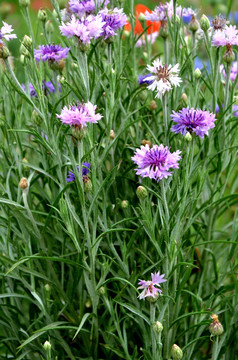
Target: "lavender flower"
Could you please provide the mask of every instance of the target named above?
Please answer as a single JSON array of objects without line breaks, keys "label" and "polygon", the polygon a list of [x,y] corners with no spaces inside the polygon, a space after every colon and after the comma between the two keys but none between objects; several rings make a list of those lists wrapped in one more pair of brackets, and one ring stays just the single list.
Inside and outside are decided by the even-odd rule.
[{"label": "lavender flower", "polygon": [[[87,176],[89,172],[91,164],[88,162],[83,162],[82,167],[83,165],[82,169],[82,173],[83,181],[86,182],[88,180],[88,176]],[[72,171],[68,171],[68,177],[66,179],[67,182],[73,182],[75,180],[75,176],[73,172]],[[79,167],[77,167],[78,172],[79,171]]]},{"label": "lavender flower", "polygon": [[[77,14],[80,17],[96,12],[96,7],[95,0],[70,0],[69,3],[69,7],[72,12]],[[109,0],[97,0],[97,7],[99,8],[103,6],[106,6],[109,2]]]},{"label": "lavender flower", "polygon": [[79,42],[84,44],[89,43],[92,39],[96,39],[102,35],[104,31],[103,27],[105,24],[102,19],[103,18],[99,15],[95,16],[94,15],[90,15],[84,19],[79,20],[73,15],[70,21],[66,23],[61,23],[63,24],[59,27],[61,31],[62,35],[69,37],[67,38],[73,37],[75,36],[78,40]]},{"label": "lavender flower", "polygon": [[141,148],[136,150],[134,157],[130,158],[134,161],[134,163],[138,165],[138,169],[135,169],[137,175],[144,177],[148,177],[157,181],[157,182],[163,178],[167,178],[167,177],[172,175],[172,172],[168,172],[171,167],[172,169],[179,168],[178,162],[181,158],[179,149],[173,153],[170,152],[168,147],[161,144],[160,146],[154,144],[151,149],[147,143],[145,146],[141,146]]},{"label": "lavender flower", "polygon": [[214,31],[220,30],[224,30],[225,27],[227,23],[226,17],[225,19],[224,17],[220,15],[216,17],[215,17],[212,22],[212,26],[214,29]]},{"label": "lavender flower", "polygon": [[109,9],[105,8],[99,12],[99,14],[102,18],[103,22],[105,22],[104,26],[103,27],[103,32],[102,36],[106,39],[117,34],[114,32],[122,28],[127,22],[127,17],[123,11],[123,9],[113,8],[115,9]]},{"label": "lavender flower", "polygon": [[4,44],[3,43],[2,39],[5,39],[7,41],[11,40],[18,37],[17,36],[16,34],[11,34],[14,30],[12,29],[12,25],[8,25],[7,23],[3,21],[3,25],[0,29],[0,44]]},{"label": "lavender flower", "polygon": [[138,81],[139,85],[145,84],[150,85],[154,82],[151,80],[149,81],[147,78],[151,76],[153,76],[153,74],[151,73],[149,74],[143,75],[139,75],[138,77]]},{"label": "lavender flower", "polygon": [[156,97],[160,97],[164,95],[165,93],[166,92],[171,90],[173,86],[175,87],[180,86],[180,82],[182,82],[182,79],[178,76],[179,70],[179,64],[174,65],[176,66],[169,65],[169,66],[164,65],[163,66],[161,61],[157,59],[153,62],[153,66],[147,65],[147,69],[155,75],[153,75],[147,78],[148,81],[153,81],[153,83],[147,87],[152,91],[156,90],[157,92]]},{"label": "lavender flower", "polygon": [[[235,80],[237,75],[238,69],[238,62],[233,62],[232,64],[230,76],[230,79],[233,83]],[[220,68],[220,73],[221,71],[223,75],[226,80],[226,73],[224,67],[224,65],[221,65]],[[237,84],[238,86],[238,81]]]},{"label": "lavender flower", "polygon": [[[161,3],[156,7],[152,13],[149,13],[147,10],[145,13],[145,18],[146,20],[155,21],[166,21],[172,17],[173,15],[173,0],[169,1],[171,2],[164,3],[166,4]],[[186,8],[182,9],[182,7],[177,5],[176,6],[176,13],[178,17],[184,16],[186,22],[186,18],[190,17],[191,19],[191,16],[196,14],[194,10],[190,8]]]},{"label": "lavender flower", "polygon": [[89,103],[82,104],[78,103],[76,107],[75,105],[69,107],[65,106],[62,110],[60,115],[57,114],[57,117],[61,119],[62,123],[65,124],[72,126],[80,127],[86,127],[88,122],[89,123],[96,123],[102,118],[102,114],[95,114],[95,110],[97,106],[92,104],[91,102],[87,102]]},{"label": "lavender flower", "polygon": [[171,131],[176,133],[176,134],[180,132],[184,137],[187,132],[192,133],[194,132],[198,137],[204,138],[204,135],[208,135],[208,130],[215,127],[215,114],[205,111],[198,109],[191,108],[191,109],[187,108],[183,108],[180,112],[173,111],[171,118],[178,124],[172,126]]},{"label": "lavender flower", "polygon": [[[53,93],[55,92],[55,88],[51,81],[43,81],[42,83],[42,87],[44,91],[45,95],[47,95],[49,93]],[[32,84],[33,83],[29,83],[29,92],[31,97],[37,97],[37,93],[35,89]],[[22,86],[22,87],[25,92],[26,92],[26,87],[23,83]],[[61,87],[60,83],[58,83],[58,87],[60,92],[61,92]]]},{"label": "lavender flower", "polygon": [[218,30],[214,32],[212,39],[212,46],[219,47],[223,47],[225,46],[230,47],[234,45],[238,45],[238,31],[236,28],[236,26],[231,26],[233,25],[228,26],[226,25],[224,29],[225,30]]},{"label": "lavender flower", "polygon": [[53,62],[58,62],[58,61],[66,58],[70,49],[71,48],[63,48],[59,45],[52,45],[48,44],[50,45],[45,45],[39,46],[39,49],[34,49],[34,53],[35,59],[38,63],[40,60],[44,62],[48,60],[48,61]]},{"label": "lavender flower", "polygon": [[156,299],[158,295],[158,293],[161,293],[162,291],[160,288],[160,284],[165,282],[168,280],[164,279],[165,274],[160,275],[160,272],[158,272],[154,274],[152,272],[151,275],[152,281],[140,280],[138,284],[139,285],[138,290],[143,289],[143,290],[138,297],[141,301],[141,299],[145,299],[147,297],[152,297]]}]

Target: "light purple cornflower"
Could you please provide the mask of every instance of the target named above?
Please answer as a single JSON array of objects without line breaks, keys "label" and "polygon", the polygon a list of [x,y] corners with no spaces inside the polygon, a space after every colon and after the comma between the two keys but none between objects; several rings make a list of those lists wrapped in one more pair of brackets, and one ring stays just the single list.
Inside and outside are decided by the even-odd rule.
[{"label": "light purple cornflower", "polygon": [[[89,172],[91,164],[88,162],[83,162],[82,167],[82,174],[83,180],[85,183],[88,179],[88,176],[87,176]],[[68,171],[68,177],[66,179],[67,182],[73,182],[75,179],[75,175],[72,171]],[[79,170],[79,167],[77,167],[77,170]]]},{"label": "light purple cornflower", "polygon": [[[172,18],[173,14],[173,0],[170,0],[170,2],[166,2],[165,4],[161,3],[157,6],[155,8],[153,12],[152,10],[152,14],[147,11],[145,13],[145,18],[146,20],[155,21],[167,21],[167,20]],[[180,6],[176,5],[176,15],[179,17],[183,16],[187,17],[189,16],[196,15],[195,11],[193,9],[189,8],[183,8]]]},{"label": "light purple cornflower", "polygon": [[238,45],[238,31],[236,28],[236,26],[231,26],[233,25],[228,26],[226,25],[223,30],[218,30],[214,32],[212,39],[212,46],[219,47],[225,47],[223,46],[230,47],[236,45]]},{"label": "light purple cornflower", "polygon": [[[44,91],[44,94],[46,95],[49,93],[47,92],[53,93],[55,92],[55,88],[51,81],[43,81],[42,83],[42,87]],[[36,91],[33,86],[32,83],[29,83],[29,92],[31,97],[37,97],[37,95]],[[26,92],[26,87],[23,83],[22,86],[22,87],[25,92]],[[61,87],[60,83],[58,83],[58,87],[60,92],[61,92]]]},{"label": "light purple cornflower", "polygon": [[46,61],[53,62],[58,62],[58,61],[66,58],[70,49],[71,48],[63,48],[59,45],[55,45],[54,43],[53,45],[47,44],[49,45],[45,45],[39,46],[39,48],[38,49],[34,49],[34,53],[35,59],[38,63],[40,60],[44,62]]},{"label": "light purple cornflower", "polygon": [[143,290],[138,297],[141,301],[141,299],[145,299],[147,297],[152,297],[155,299],[157,299],[158,293],[161,293],[162,291],[160,288],[160,284],[165,282],[168,280],[164,279],[165,274],[160,275],[160,274],[159,270],[156,274],[151,273],[151,277],[152,279],[151,281],[141,280],[139,278],[139,283],[137,284],[141,286],[138,287],[138,290],[144,289]]},{"label": "light purple cornflower", "polygon": [[5,39],[7,41],[11,40],[18,37],[17,36],[16,34],[11,34],[14,30],[12,29],[12,25],[8,25],[7,23],[3,21],[3,25],[0,29],[0,44],[4,44],[3,43],[2,39]]},{"label": "light purple cornflower", "polygon": [[98,106],[94,105],[90,102],[86,103],[82,104],[78,103],[77,105],[69,106],[70,107],[65,106],[62,110],[60,115],[57,114],[57,116],[62,122],[64,124],[81,128],[83,127],[87,127],[87,123],[96,123],[102,118],[102,114],[96,114],[95,111],[97,107]]},{"label": "light purple cornflower", "polygon": [[[69,0],[69,7],[72,12],[76,14],[80,17],[91,14],[96,12],[96,7],[95,0]],[[97,0],[97,6],[99,10],[102,6],[106,6],[109,2],[109,0]]]},{"label": "light purple cornflower", "polygon": [[102,19],[103,18],[99,15],[95,16],[94,15],[90,15],[85,18],[80,19],[80,20],[73,15],[70,21],[66,23],[62,23],[62,25],[58,28],[60,28],[61,34],[69,38],[72,37],[76,37],[80,43],[87,44],[85,43],[90,43],[91,40],[99,38],[103,33],[103,27],[105,24]]},{"label": "light purple cornflower", "polygon": [[[236,61],[237,62],[233,62],[231,68],[230,79],[233,83],[235,80],[237,75],[238,69],[238,62]],[[220,68],[220,73],[221,71],[223,75],[226,80],[226,73],[224,67],[224,65],[221,65]],[[238,81],[237,84],[238,86]]]},{"label": "light purple cornflower", "polygon": [[223,30],[225,27],[227,23],[227,19],[221,15],[220,15],[216,17],[215,17],[211,23],[213,28],[214,28],[214,31]]},{"label": "light purple cornflower", "polygon": [[172,126],[171,131],[177,133],[181,133],[184,137],[187,132],[192,133],[194,132],[198,137],[204,138],[204,135],[208,135],[208,130],[215,127],[215,114],[203,110],[191,108],[184,108],[178,112],[173,111],[173,113],[171,116],[172,120],[177,124]]},{"label": "light purple cornflower", "polygon": [[170,168],[175,169],[179,168],[178,162],[181,158],[180,153],[182,152],[178,150],[175,152],[171,153],[168,147],[163,145],[154,145],[151,149],[147,143],[145,146],[141,146],[141,148],[136,150],[135,155],[131,158],[133,162],[138,165],[138,169],[135,169],[137,175],[144,177],[148,177],[157,181],[157,182],[163,178],[167,178],[173,174],[169,170]]},{"label": "light purple cornflower", "polygon": [[138,81],[139,85],[141,85],[145,84],[149,85],[153,83],[153,80],[148,80],[147,78],[151,76],[153,76],[153,74],[151,73],[144,75],[138,75]]},{"label": "light purple cornflower", "polygon": [[116,35],[116,31],[122,28],[127,22],[127,17],[123,11],[123,9],[113,8],[115,9],[109,9],[105,8],[99,12],[99,14],[102,18],[103,22],[106,22],[103,26],[103,33],[102,35],[104,39],[111,37]]}]

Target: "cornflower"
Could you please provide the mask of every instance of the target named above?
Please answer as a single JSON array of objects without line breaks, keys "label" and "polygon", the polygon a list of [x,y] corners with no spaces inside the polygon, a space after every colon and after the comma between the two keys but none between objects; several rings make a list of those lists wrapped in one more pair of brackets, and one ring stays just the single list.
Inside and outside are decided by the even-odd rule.
[{"label": "cornflower", "polygon": [[[96,12],[96,7],[95,0],[70,0],[69,3],[69,8],[72,12],[76,14],[80,17],[91,14]],[[109,0],[97,0],[97,6],[99,10],[103,5],[105,7],[109,2]]]},{"label": "cornflower", "polygon": [[115,9],[109,9],[105,8],[98,13],[102,17],[102,21],[106,24],[103,25],[103,32],[101,36],[106,40],[108,38],[116,35],[116,31],[122,28],[127,22],[127,17],[123,11],[123,9],[113,8]]},{"label": "cornflower", "polygon": [[151,281],[141,280],[139,278],[139,283],[137,284],[141,286],[138,287],[138,290],[143,289],[143,290],[138,297],[141,301],[141,299],[145,299],[147,297],[151,297],[155,299],[157,298],[157,297],[162,291],[160,288],[160,284],[165,282],[168,280],[164,279],[165,274],[160,275],[160,274],[159,270],[156,274],[151,273],[151,277],[152,279]]},{"label": "cornflower", "polygon": [[34,53],[35,59],[38,63],[40,60],[44,62],[47,61],[48,61],[51,63],[58,62],[61,60],[66,58],[70,49],[71,48],[63,48],[59,45],[55,45],[47,44],[49,45],[45,45],[39,46],[39,48],[38,49],[34,49]]},{"label": "cornflower", "polygon": [[[82,173],[83,181],[86,182],[87,182],[88,178],[88,176],[87,176],[90,170],[90,168],[91,164],[88,162],[83,162],[82,167]],[[75,179],[75,175],[72,171],[68,171],[68,177],[66,179],[67,182],[73,182]],[[77,170],[79,170],[79,167],[77,167]]]},{"label": "cornflower", "polygon": [[[230,78],[231,81],[234,82],[237,76],[238,68],[238,62],[236,61],[237,62],[233,62],[231,67]],[[224,65],[221,65],[220,68],[220,73],[221,71],[223,75],[226,80],[226,72],[224,68]],[[237,84],[238,86],[238,81]]]},{"label": "cornflower", "polygon": [[12,29],[12,25],[8,25],[7,23],[3,21],[3,25],[0,29],[0,45],[3,44],[2,38],[3,39],[5,39],[7,41],[11,40],[18,37],[17,36],[16,34],[11,34],[14,30]]},{"label": "cornflower", "polygon": [[225,47],[230,48],[235,45],[238,45],[238,31],[235,26],[230,25],[230,26],[225,25],[224,29],[215,31],[212,38],[212,46],[218,47],[222,47],[227,46]]}]

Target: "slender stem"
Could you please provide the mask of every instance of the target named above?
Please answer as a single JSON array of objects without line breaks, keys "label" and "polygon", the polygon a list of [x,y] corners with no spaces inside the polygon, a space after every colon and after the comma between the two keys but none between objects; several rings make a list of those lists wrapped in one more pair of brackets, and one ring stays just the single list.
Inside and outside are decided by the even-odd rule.
[{"label": "slender stem", "polygon": [[218,76],[219,72],[218,72],[220,60],[220,48],[217,48],[216,51],[216,56],[214,65],[213,82],[213,107],[212,109],[215,114],[215,111],[217,103],[217,92]]},{"label": "slender stem", "polygon": [[167,95],[166,93],[162,96],[162,100],[163,116],[164,121],[165,137],[165,145],[168,145],[168,141],[167,137],[168,133],[168,121],[167,104]]},{"label": "slender stem", "polygon": [[152,326],[155,322],[155,303],[150,303],[150,315],[151,329],[151,333],[152,349],[152,359],[156,359],[156,342],[155,333]]},{"label": "slender stem", "polygon": [[168,65],[169,59],[169,46],[168,37],[164,37],[166,38],[163,38],[164,50],[164,59],[165,65]]},{"label": "slender stem", "polygon": [[212,353],[212,359],[210,360],[216,360],[218,359],[219,351],[219,346],[218,348],[219,342],[219,338],[217,335],[216,340],[213,344]]},{"label": "slender stem", "polygon": [[30,31],[31,39],[32,37],[33,44],[34,46],[34,37],[33,30],[30,17],[29,13],[29,9],[28,6],[24,9],[26,9],[26,19],[28,27]]},{"label": "slender stem", "polygon": [[231,70],[232,64],[230,63],[227,64],[226,79],[225,89],[224,100],[224,110],[225,112],[228,106],[229,98],[229,86]]},{"label": "slender stem", "polygon": [[192,55],[193,67],[194,69],[194,65],[196,54],[196,33],[194,30],[192,33]]}]

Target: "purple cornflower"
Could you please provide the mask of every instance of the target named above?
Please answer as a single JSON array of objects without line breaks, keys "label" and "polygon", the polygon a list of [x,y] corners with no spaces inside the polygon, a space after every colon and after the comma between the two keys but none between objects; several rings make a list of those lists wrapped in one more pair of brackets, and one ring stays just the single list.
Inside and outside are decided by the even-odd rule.
[{"label": "purple cornflower", "polygon": [[173,111],[173,113],[171,116],[172,120],[178,124],[172,126],[171,131],[176,133],[176,134],[180,132],[184,137],[188,131],[190,133],[194,132],[198,137],[204,138],[204,135],[208,135],[208,130],[215,127],[215,114],[203,110],[191,108],[184,108],[178,112]]},{"label": "purple cornflower", "polygon": [[[166,2],[165,4],[161,3],[158,6],[157,5],[152,13],[150,13],[147,11],[145,13],[145,18],[146,20],[155,21],[166,21],[172,17],[173,15],[173,0],[170,0],[170,2]],[[187,8],[182,9],[182,7],[177,5],[176,6],[176,13],[179,18],[181,14],[187,17],[190,15],[190,16],[195,15],[195,14],[194,10],[190,8],[186,9]]]},{"label": "purple cornflower", "polygon": [[[54,93],[55,91],[54,85],[49,81],[43,81],[42,83],[42,87],[44,91],[45,95],[47,95],[50,91],[50,93]],[[32,97],[36,97],[37,95],[36,91],[33,86],[32,83],[29,83],[29,88],[30,96]],[[26,92],[26,87],[23,83],[22,86],[22,87],[25,92]],[[60,92],[61,92],[61,87],[60,83],[58,83],[58,87]]]},{"label": "purple cornflower", "polygon": [[8,25],[7,23],[3,21],[3,25],[0,29],[0,44],[4,44],[3,43],[2,39],[5,39],[7,41],[11,40],[18,37],[17,36],[16,34],[11,34],[14,30],[12,29],[12,25]]},{"label": "purple cornflower", "polygon": [[[96,12],[96,7],[95,0],[69,0],[69,7],[72,12],[75,13],[80,17]],[[97,5],[98,9],[103,6],[106,6],[109,2],[109,0],[97,0]]]},{"label": "purple cornflower", "polygon": [[224,29],[215,31],[212,38],[212,46],[218,47],[222,47],[227,46],[225,47],[230,47],[234,45],[238,45],[238,31],[235,26],[230,25],[230,26],[225,25]]},{"label": "purple cornflower", "polygon": [[[235,80],[237,75],[238,69],[238,62],[236,61],[237,62],[233,62],[232,64],[230,76],[230,79],[233,83]],[[224,65],[221,65],[220,68],[220,73],[221,71],[223,75],[226,80],[226,73],[224,67]],[[237,84],[238,86],[238,81]]]},{"label": "purple cornflower", "polygon": [[168,280],[164,279],[165,274],[160,275],[160,274],[159,270],[158,272],[154,274],[152,272],[151,275],[152,281],[140,280],[139,278],[139,283],[137,284],[141,286],[138,287],[138,290],[143,289],[143,290],[138,297],[141,301],[141,299],[145,299],[147,297],[152,297],[155,299],[157,299],[158,293],[161,293],[162,291],[160,288],[160,284],[165,282]]},{"label": "purple cornflower", "polygon": [[123,9],[113,8],[115,9],[109,9],[105,8],[98,13],[102,17],[102,21],[106,23],[103,26],[103,32],[102,36],[106,39],[117,34],[114,32],[122,28],[127,22],[127,17],[123,11]]},{"label": "purple cornflower", "polygon": [[144,75],[138,75],[138,81],[139,85],[148,84],[146,85],[151,85],[153,82],[153,80],[147,80],[148,76],[149,77],[154,75],[151,73]]},{"label": "purple cornflower", "polygon": [[38,63],[40,60],[44,62],[48,60],[48,61],[53,62],[58,62],[58,61],[66,58],[70,49],[71,48],[63,48],[59,45],[52,45],[48,44],[50,45],[45,45],[39,46],[39,49],[34,49],[34,53],[35,59]]},{"label": "purple cornflower", "polygon": [[79,127],[79,128],[88,126],[87,125],[87,123],[96,123],[102,118],[102,114],[95,114],[95,111],[97,106],[92,104],[91,102],[87,102],[89,103],[84,103],[82,104],[78,103],[76,107],[75,105],[69,107],[65,106],[62,110],[60,115],[57,114],[57,117],[61,119],[62,123],[65,124],[72,126]]},{"label": "purple cornflower", "polygon": [[70,21],[66,23],[61,23],[63,24],[59,27],[62,34],[63,35],[69,38],[75,36],[78,40],[79,42],[84,44],[89,43],[92,39],[96,39],[102,35],[104,30],[103,29],[104,24],[105,26],[105,22],[103,22],[102,18],[100,15],[94,16],[95,15],[90,15],[84,19],[80,20],[73,15]]},{"label": "purple cornflower", "polygon": [[[88,162],[84,162],[82,165],[82,174],[83,180],[85,183],[88,179],[88,176],[87,176],[89,172],[91,164]],[[75,176],[73,172],[72,171],[68,171],[68,177],[66,179],[67,182],[73,182],[75,180]],[[79,167],[77,167],[78,172],[79,171]]]},{"label": "purple cornflower", "polygon": [[141,146],[141,148],[136,150],[135,155],[131,158],[134,162],[134,163],[138,165],[138,169],[135,169],[137,175],[144,177],[148,177],[157,181],[157,182],[163,178],[167,178],[167,177],[172,175],[172,172],[169,171],[170,167],[171,169],[179,168],[178,162],[181,158],[179,149],[173,153],[170,152],[168,147],[161,144],[160,146],[154,144],[151,149],[147,143],[145,146]]},{"label": "purple cornflower", "polygon": [[225,27],[227,23],[227,19],[224,17],[220,15],[216,17],[212,20],[211,24],[212,22],[212,26],[214,29],[214,31],[221,30],[223,30]]}]

